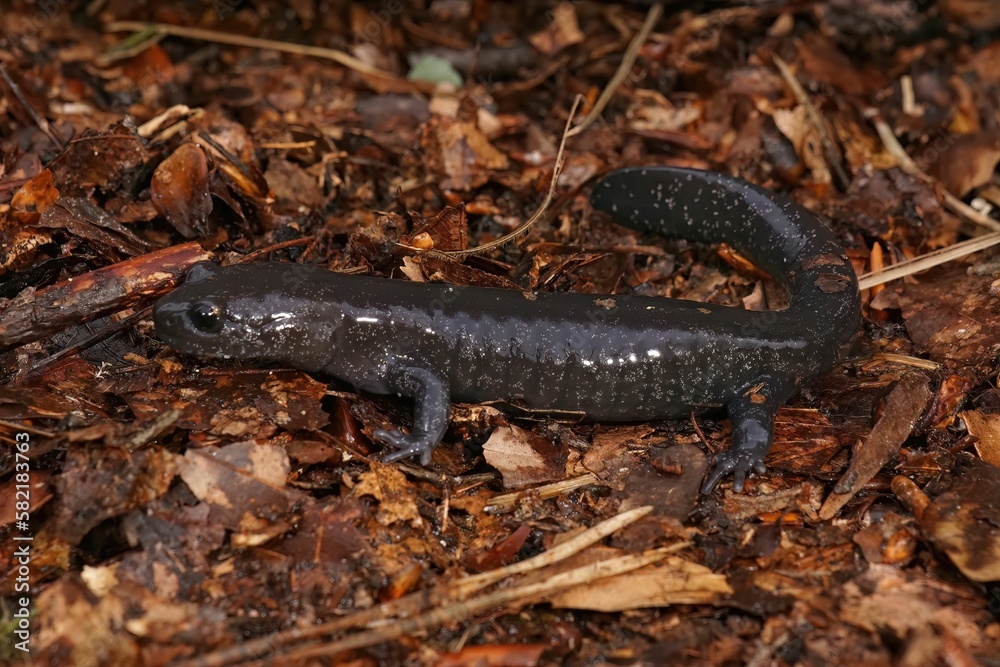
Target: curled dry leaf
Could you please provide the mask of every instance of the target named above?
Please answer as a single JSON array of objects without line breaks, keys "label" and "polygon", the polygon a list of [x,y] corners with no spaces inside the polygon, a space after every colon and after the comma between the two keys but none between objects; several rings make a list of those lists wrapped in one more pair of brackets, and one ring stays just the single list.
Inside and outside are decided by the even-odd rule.
[{"label": "curled dry leaf", "polygon": [[920,526],[923,532],[938,548],[942,549],[965,576],[974,581],[985,582],[1000,581],[1000,469],[973,458],[964,465],[960,475],[956,476],[950,490],[936,497],[920,517]]},{"label": "curled dry leaf", "polygon": [[[54,185],[51,169],[44,169],[16,191],[10,203],[9,217],[3,220],[17,221],[26,226],[34,225],[40,217],[60,196],[59,190]],[[10,226],[4,224],[4,231],[7,232]]]},{"label": "curled dry leaf", "polygon": [[565,466],[565,455],[553,446],[548,440],[516,426],[510,425],[495,429],[483,447],[484,456],[487,462],[502,474],[505,489],[515,489],[563,478]]},{"label": "curled dry leaf", "polygon": [[475,121],[471,121],[435,116],[425,126],[421,144],[426,152],[429,170],[443,174],[440,184],[442,189],[465,191],[484,184],[494,171],[506,169],[508,165],[508,157],[492,145]]},{"label": "curled dry leaf", "polygon": [[544,54],[550,56],[569,46],[582,42],[585,38],[579,27],[576,10],[576,3],[570,2],[561,2],[550,13],[552,20],[545,29],[531,36],[529,40],[534,47]]},{"label": "curled dry leaf", "polygon": [[989,183],[1000,160],[1000,132],[990,131],[965,135],[948,140],[946,148],[942,152],[937,152],[937,141],[925,151],[924,158],[928,165],[927,172],[939,180],[947,191],[958,197],[963,197],[976,188]]},{"label": "curled dry leaf", "polygon": [[206,222],[212,210],[212,201],[209,189],[209,175],[207,159],[203,150],[196,144],[183,144],[156,168],[150,186],[151,197],[158,213],[163,217],[183,236],[190,239],[207,233]]},{"label": "curled dry leaf", "polygon": [[977,438],[975,448],[984,461],[1000,469],[1000,414],[984,414],[979,411],[966,411],[959,414],[966,424],[969,434]]},{"label": "curled dry leaf", "polygon": [[[413,219],[413,232],[409,235],[405,235],[399,240],[403,243],[424,249],[431,248],[444,252],[466,249],[468,225],[464,204],[457,207],[446,206],[438,214],[426,218],[412,211],[409,216]],[[426,244],[418,242],[421,237],[428,239]]]}]

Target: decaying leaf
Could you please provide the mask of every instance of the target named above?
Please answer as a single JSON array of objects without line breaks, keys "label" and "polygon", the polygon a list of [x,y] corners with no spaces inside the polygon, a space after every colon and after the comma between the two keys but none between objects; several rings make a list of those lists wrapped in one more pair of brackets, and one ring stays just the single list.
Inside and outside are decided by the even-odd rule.
[{"label": "decaying leaf", "polygon": [[974,581],[987,582],[1000,581],[1000,468],[973,459],[962,467],[962,475],[955,479],[950,490],[935,498],[920,518],[921,529],[936,546],[943,549],[963,574]]},{"label": "decaying leaf", "polygon": [[882,415],[868,437],[855,449],[850,466],[820,510],[820,518],[830,519],[873,477],[888,463],[911,433],[932,397],[926,378],[920,374],[906,375],[893,389],[887,398]]},{"label": "decaying leaf", "polygon": [[203,150],[195,144],[183,144],[166,159],[157,166],[150,185],[151,199],[159,214],[163,217],[184,237],[190,239],[207,232],[206,222],[212,210],[212,201],[209,189],[209,175],[207,159]]},{"label": "decaying leaf", "polygon": [[489,439],[483,446],[484,457],[490,465],[500,471],[503,476],[505,489],[516,489],[558,479],[563,476],[565,467],[565,455],[548,441],[516,426],[511,425],[494,429]]},{"label": "decaying leaf", "polygon": [[283,447],[272,445],[259,445],[253,442],[241,442],[221,447],[208,447],[200,449],[189,449],[183,457],[177,457],[178,474],[195,496],[210,507],[212,519],[233,530],[256,532],[266,531],[268,523],[252,523],[256,519],[279,517],[288,511],[297,500],[297,492],[285,488],[291,464]]},{"label": "decaying leaf", "polygon": [[[723,575],[717,574],[703,566],[678,557],[670,557],[661,563],[614,577],[587,584],[554,596],[549,600],[554,607],[584,609],[609,612],[650,607],[659,607],[677,604],[709,604],[733,592]],[[608,554],[603,550],[596,550],[591,553],[592,558]]]},{"label": "decaying leaf", "polygon": [[376,516],[380,524],[387,526],[399,522],[409,523],[414,526],[419,526],[424,522],[419,513],[412,489],[407,483],[406,476],[396,468],[389,466],[374,466],[372,470],[359,476],[358,482],[352,492],[357,496],[371,496],[378,501]]}]

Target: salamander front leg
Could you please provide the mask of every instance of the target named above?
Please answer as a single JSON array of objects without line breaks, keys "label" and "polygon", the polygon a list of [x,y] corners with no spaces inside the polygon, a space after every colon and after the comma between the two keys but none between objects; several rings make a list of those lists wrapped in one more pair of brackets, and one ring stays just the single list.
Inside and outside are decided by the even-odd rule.
[{"label": "salamander front leg", "polygon": [[430,463],[432,452],[443,436],[449,422],[449,410],[450,404],[448,387],[442,379],[430,371],[420,368],[403,368],[395,371],[387,381],[388,388],[401,395],[413,398],[415,402],[414,423],[411,434],[406,434],[397,429],[390,431],[379,429],[373,433],[374,438],[399,450],[385,456],[383,460],[387,462],[393,462],[419,454],[421,464],[425,466]]},{"label": "salamander front leg", "polygon": [[732,447],[718,454],[714,459],[710,473],[702,488],[702,493],[708,494],[723,477],[730,473],[734,474],[734,490],[741,493],[746,478],[751,470],[761,474],[767,471],[763,461],[773,442],[774,420],[779,407],[795,389],[789,382],[767,377],[727,404],[727,410],[732,423]]}]

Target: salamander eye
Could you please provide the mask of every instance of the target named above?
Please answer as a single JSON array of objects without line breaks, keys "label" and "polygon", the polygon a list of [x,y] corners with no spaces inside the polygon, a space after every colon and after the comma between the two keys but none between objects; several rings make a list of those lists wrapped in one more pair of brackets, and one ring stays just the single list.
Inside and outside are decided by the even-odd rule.
[{"label": "salamander eye", "polygon": [[188,312],[191,322],[195,328],[205,333],[218,333],[223,327],[223,312],[221,307],[215,304],[207,302],[198,302],[191,307]]}]

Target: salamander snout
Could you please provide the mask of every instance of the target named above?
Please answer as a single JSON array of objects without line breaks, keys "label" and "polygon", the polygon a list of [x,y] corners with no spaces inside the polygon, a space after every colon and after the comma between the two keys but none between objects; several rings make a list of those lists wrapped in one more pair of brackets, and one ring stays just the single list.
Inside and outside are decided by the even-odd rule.
[{"label": "salamander snout", "polygon": [[172,347],[189,353],[202,354],[218,352],[217,340],[224,330],[227,317],[225,302],[221,300],[208,298],[191,301],[179,299],[168,294],[153,305],[153,320],[158,337]]}]

